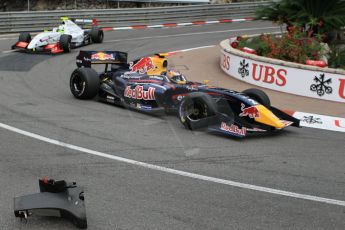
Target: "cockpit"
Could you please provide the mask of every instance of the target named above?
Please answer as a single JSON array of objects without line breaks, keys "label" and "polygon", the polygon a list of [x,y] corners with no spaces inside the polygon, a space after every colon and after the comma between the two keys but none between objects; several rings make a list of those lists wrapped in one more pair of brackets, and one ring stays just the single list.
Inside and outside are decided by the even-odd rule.
[{"label": "cockpit", "polygon": [[65,32],[65,28],[66,24],[65,26],[65,21],[62,21],[58,26],[53,28],[52,30],[53,32],[64,33]]},{"label": "cockpit", "polygon": [[168,77],[171,82],[178,84],[185,84],[187,83],[187,79],[186,78],[183,74],[178,71],[172,70],[167,70],[167,71],[164,75]]}]

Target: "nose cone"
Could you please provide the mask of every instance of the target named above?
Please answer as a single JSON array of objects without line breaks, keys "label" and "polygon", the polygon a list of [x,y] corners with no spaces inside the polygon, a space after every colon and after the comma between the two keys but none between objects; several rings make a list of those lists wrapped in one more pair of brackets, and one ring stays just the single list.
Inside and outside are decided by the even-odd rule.
[{"label": "nose cone", "polygon": [[258,108],[259,113],[259,117],[257,117],[256,116],[255,121],[271,126],[272,126],[278,129],[281,129],[285,127],[284,123],[275,115],[272,112],[262,105],[256,105],[257,110]]},{"label": "nose cone", "polygon": [[27,49],[32,49],[36,48],[35,43],[32,41],[28,44]]}]

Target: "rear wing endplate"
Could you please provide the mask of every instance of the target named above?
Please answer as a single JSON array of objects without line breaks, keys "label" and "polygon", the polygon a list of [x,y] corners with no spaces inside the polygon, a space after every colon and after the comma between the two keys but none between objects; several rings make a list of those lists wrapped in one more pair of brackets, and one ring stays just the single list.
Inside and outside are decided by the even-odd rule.
[{"label": "rear wing endplate", "polygon": [[83,28],[86,27],[86,28],[90,28],[90,26],[95,27],[97,27],[99,25],[97,19],[93,18],[94,19],[73,19],[72,21],[78,25]]},{"label": "rear wing endplate", "polygon": [[78,67],[91,67],[92,64],[119,64],[119,65],[123,64],[127,64],[127,62],[128,54],[124,52],[118,51],[80,51],[79,55],[76,58],[76,63]]}]

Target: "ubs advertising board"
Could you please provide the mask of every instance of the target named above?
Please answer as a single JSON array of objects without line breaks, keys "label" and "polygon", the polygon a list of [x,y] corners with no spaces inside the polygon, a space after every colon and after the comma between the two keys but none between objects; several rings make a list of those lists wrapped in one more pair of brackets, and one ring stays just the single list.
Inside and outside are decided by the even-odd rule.
[{"label": "ubs advertising board", "polygon": [[340,102],[345,102],[345,75],[297,68],[262,62],[232,54],[222,48],[221,50],[220,67],[230,76],[251,84],[270,89],[293,94],[314,98]]}]

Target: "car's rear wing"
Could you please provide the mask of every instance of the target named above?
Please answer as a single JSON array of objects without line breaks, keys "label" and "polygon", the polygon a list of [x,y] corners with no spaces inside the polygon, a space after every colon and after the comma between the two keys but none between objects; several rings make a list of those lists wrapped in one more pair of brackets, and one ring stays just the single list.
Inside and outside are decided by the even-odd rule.
[{"label": "car's rear wing", "polygon": [[78,56],[76,58],[76,63],[78,67],[91,67],[92,64],[110,64],[127,65],[127,62],[128,54],[124,52],[118,51],[80,51]]},{"label": "car's rear wing", "polygon": [[78,25],[84,28],[85,26],[86,28],[89,27],[90,29],[90,25],[92,27],[96,27],[98,26],[98,22],[96,18],[92,18],[94,19],[73,19],[72,21]]}]

